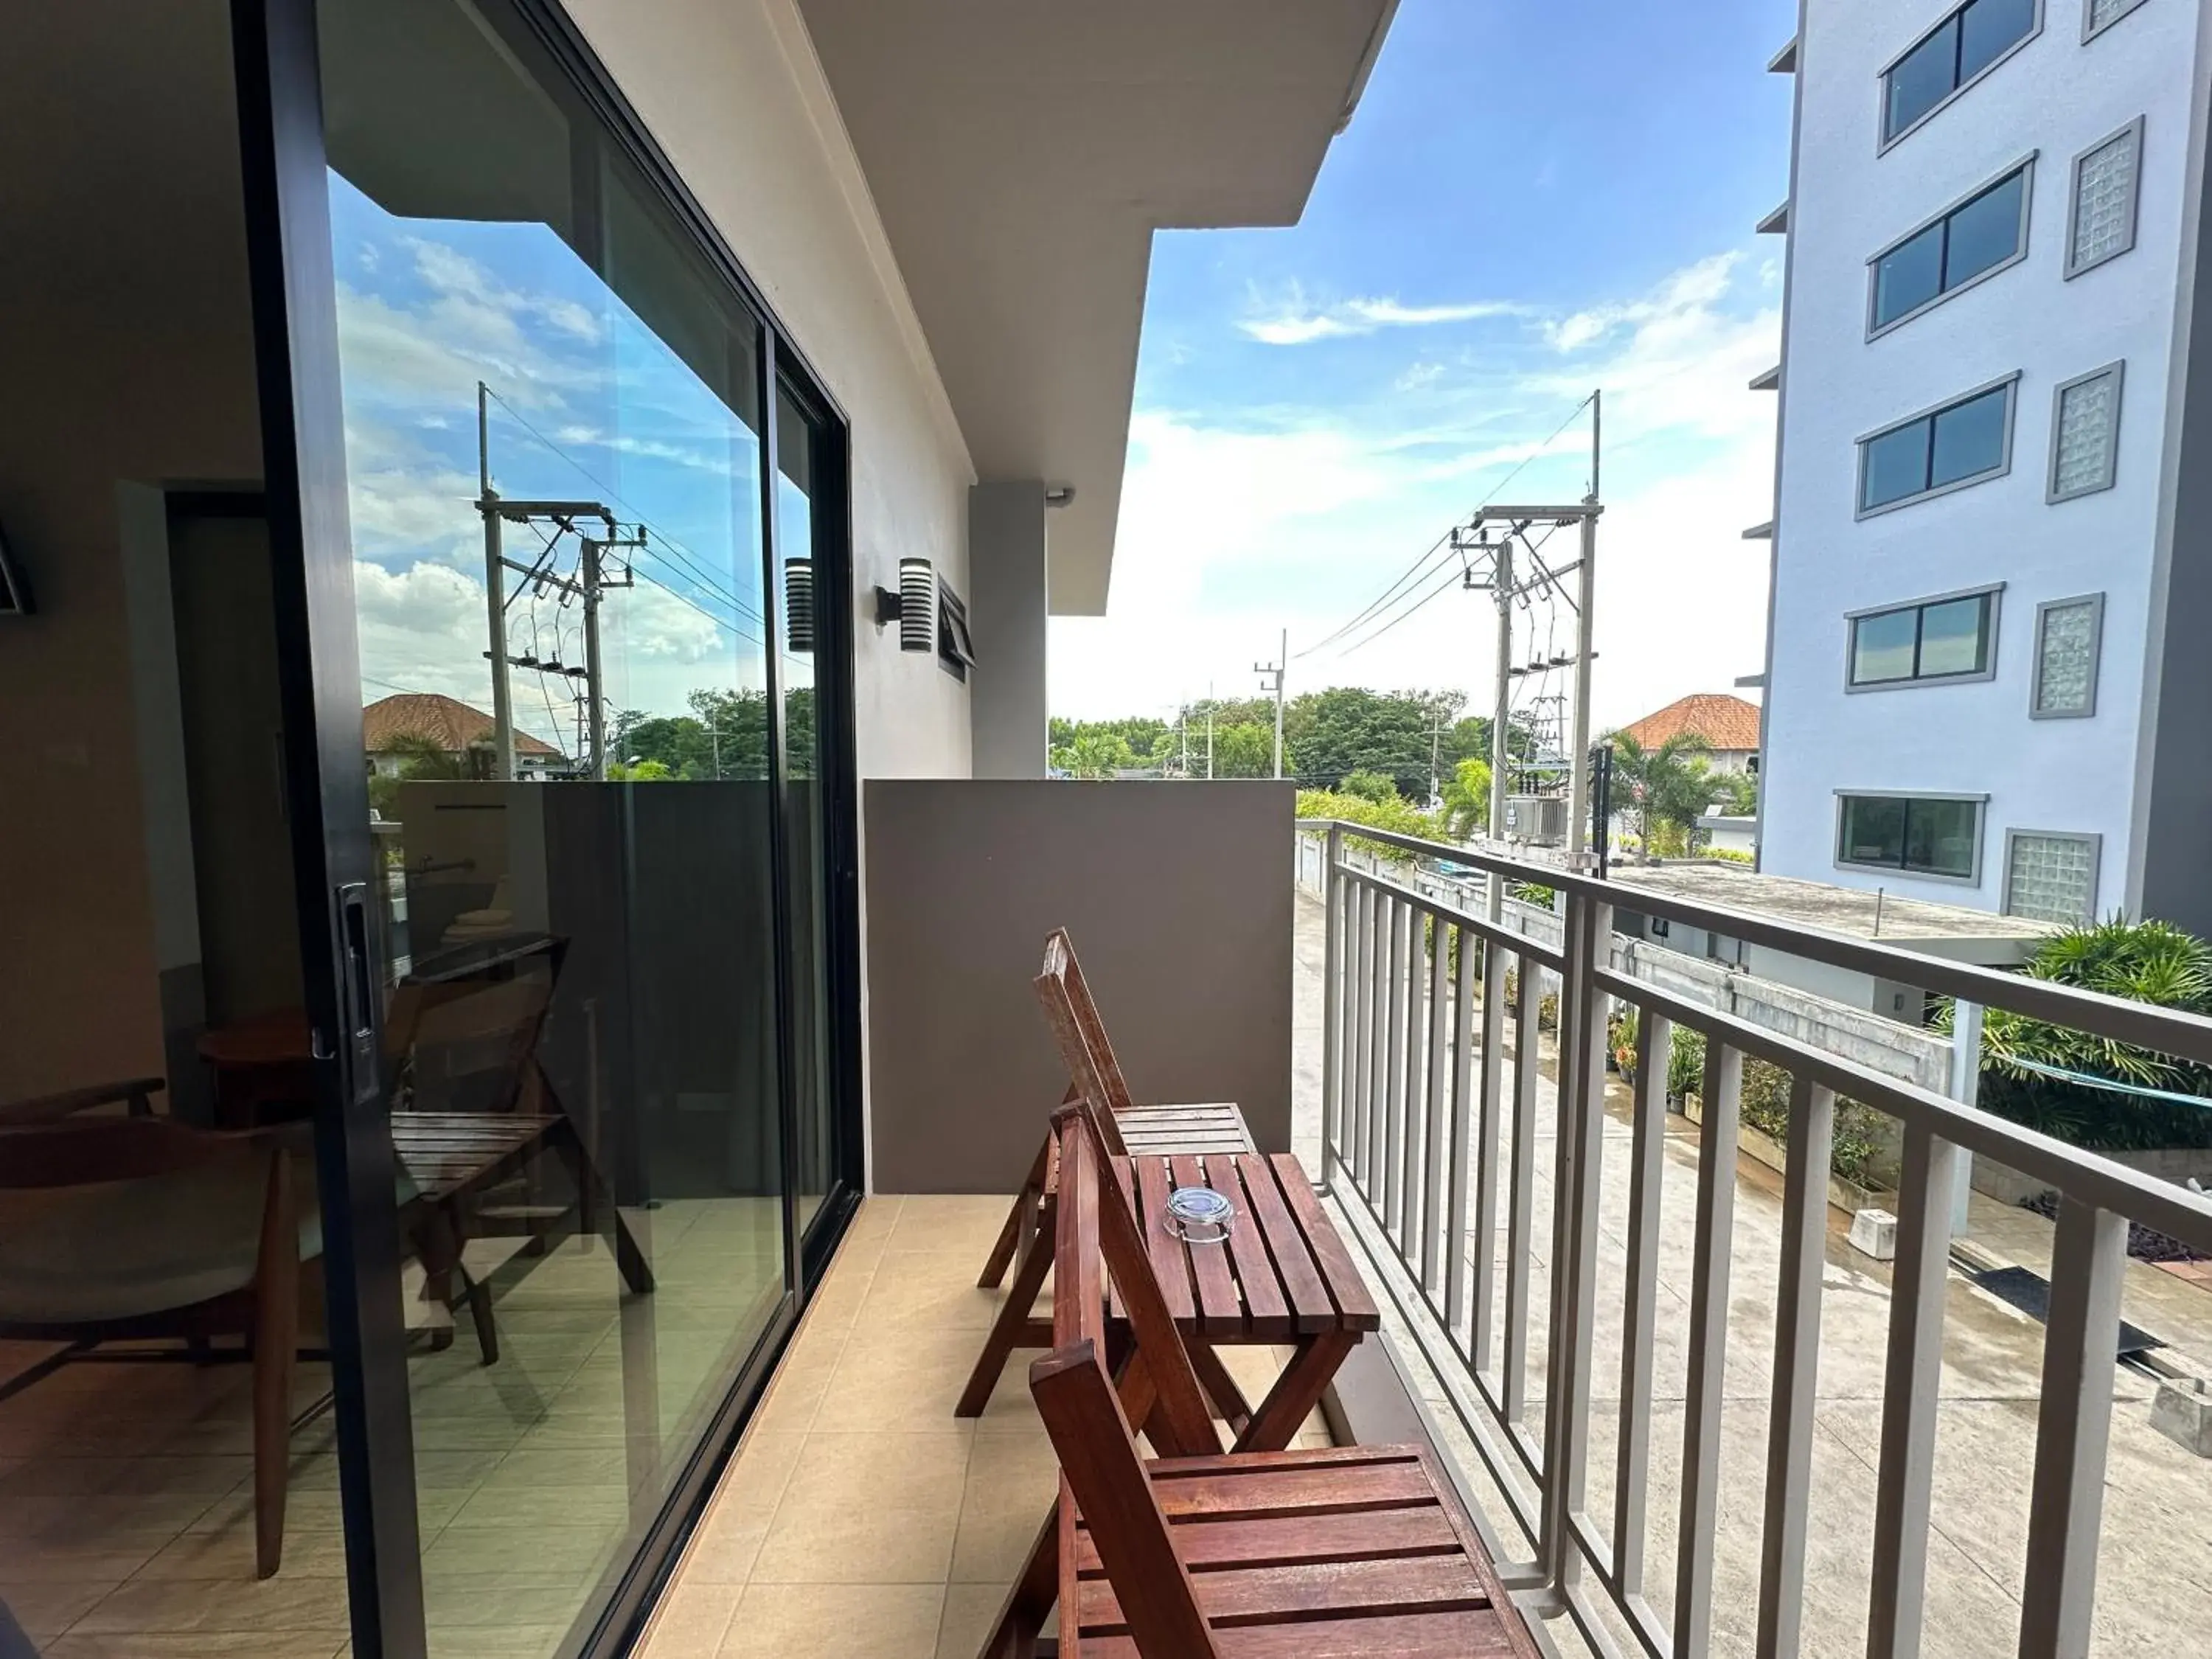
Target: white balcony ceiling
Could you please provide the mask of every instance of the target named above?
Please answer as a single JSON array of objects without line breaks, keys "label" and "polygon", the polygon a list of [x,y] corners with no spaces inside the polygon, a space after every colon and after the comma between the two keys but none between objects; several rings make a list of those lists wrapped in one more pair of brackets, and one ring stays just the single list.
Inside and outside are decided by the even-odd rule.
[{"label": "white balcony ceiling", "polygon": [[1104,611],[1115,537],[1152,230],[1290,225],[1300,216],[1329,143],[1355,105],[1397,0],[943,0],[890,6],[882,0],[799,0],[981,479],[1037,478],[1076,487],[1074,503],[1051,519],[1050,610],[1056,615],[1097,615]]}]

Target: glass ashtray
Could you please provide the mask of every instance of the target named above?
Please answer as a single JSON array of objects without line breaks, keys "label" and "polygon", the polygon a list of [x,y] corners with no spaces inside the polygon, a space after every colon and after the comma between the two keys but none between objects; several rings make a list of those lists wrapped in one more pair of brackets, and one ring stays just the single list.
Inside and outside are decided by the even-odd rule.
[{"label": "glass ashtray", "polygon": [[1229,1198],[1208,1187],[1192,1187],[1173,1189],[1167,1200],[1166,1218],[1169,1231],[1184,1243],[1197,1244],[1223,1244],[1230,1237],[1235,1212]]}]

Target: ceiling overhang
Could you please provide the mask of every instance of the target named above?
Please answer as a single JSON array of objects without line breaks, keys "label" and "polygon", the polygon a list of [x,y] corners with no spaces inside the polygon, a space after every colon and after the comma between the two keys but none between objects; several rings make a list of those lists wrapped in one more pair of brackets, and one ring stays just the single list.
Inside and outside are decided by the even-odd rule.
[{"label": "ceiling overhang", "polygon": [[1155,228],[1288,226],[1301,214],[1329,143],[1354,108],[1397,0],[945,0],[927,5],[885,6],[878,0],[799,0],[981,481],[1038,479],[1076,492],[1050,521],[1049,609],[1060,616],[1103,613],[1112,565],[1151,245]]}]

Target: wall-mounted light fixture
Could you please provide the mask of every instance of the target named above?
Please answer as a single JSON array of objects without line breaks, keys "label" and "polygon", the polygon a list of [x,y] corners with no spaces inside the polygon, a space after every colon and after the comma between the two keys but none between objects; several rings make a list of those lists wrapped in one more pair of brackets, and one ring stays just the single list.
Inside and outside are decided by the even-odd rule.
[{"label": "wall-mounted light fixture", "polygon": [[795,653],[811,653],[816,648],[814,573],[811,559],[792,558],[785,561],[785,619],[787,649]]},{"label": "wall-mounted light fixture", "polygon": [[902,651],[928,653],[935,652],[938,601],[936,577],[932,563],[927,559],[908,558],[900,560],[900,586],[896,592],[880,586],[876,589],[877,606],[876,623],[878,629],[898,623]]},{"label": "wall-mounted light fixture", "polygon": [[29,616],[35,611],[29,586],[11,558],[3,530],[0,530],[0,616]]},{"label": "wall-mounted light fixture", "polygon": [[1044,493],[1044,501],[1048,508],[1064,508],[1073,504],[1076,493],[1075,487],[1070,483],[1048,487]]}]

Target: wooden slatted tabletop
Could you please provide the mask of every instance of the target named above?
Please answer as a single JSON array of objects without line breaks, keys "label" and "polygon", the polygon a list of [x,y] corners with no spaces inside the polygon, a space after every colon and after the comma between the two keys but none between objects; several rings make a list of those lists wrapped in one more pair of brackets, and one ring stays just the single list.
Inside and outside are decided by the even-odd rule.
[{"label": "wooden slatted tabletop", "polygon": [[438,1202],[496,1180],[539,1146],[559,1122],[554,1116],[539,1115],[394,1112],[392,1116],[393,1143],[398,1159],[425,1201]]},{"label": "wooden slatted tabletop", "polygon": [[[1287,1345],[1297,1350],[1274,1388],[1238,1430],[1238,1447],[1267,1449],[1287,1445],[1351,1349],[1381,1326],[1380,1311],[1298,1161],[1291,1154],[1139,1156],[1114,1160],[1115,1174],[1141,1220],[1147,1253],[1179,1330],[1200,1345]],[[1176,1187],[1208,1186],[1228,1199],[1234,1212],[1228,1240],[1218,1244],[1184,1242],[1168,1229],[1167,1195]],[[1109,1310],[1117,1319],[1126,1316],[1118,1289],[1109,1288]]]}]

